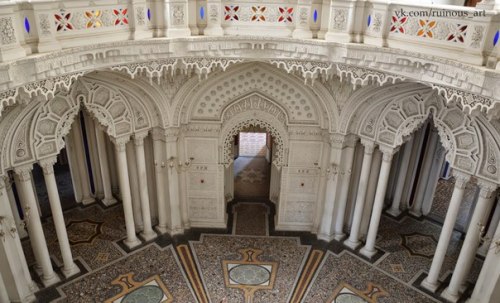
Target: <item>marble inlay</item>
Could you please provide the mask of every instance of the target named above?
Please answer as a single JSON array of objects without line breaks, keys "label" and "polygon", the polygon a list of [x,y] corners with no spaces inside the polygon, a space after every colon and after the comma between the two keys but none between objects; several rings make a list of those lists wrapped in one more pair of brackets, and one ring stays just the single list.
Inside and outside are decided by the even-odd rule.
[{"label": "marble inlay", "polygon": [[138,282],[133,279],[134,273],[129,273],[120,276],[111,283],[122,287],[122,292],[114,297],[105,301],[105,303],[168,303],[173,302],[173,297],[163,283],[160,277],[156,275],[141,282]]},{"label": "marble inlay", "polygon": [[410,254],[414,256],[419,256],[432,259],[433,256],[436,249],[437,244],[437,240],[431,235],[424,234],[416,232],[411,234],[400,234],[402,241],[402,246],[407,249]]},{"label": "marble inlay", "polygon": [[334,292],[332,296],[328,301],[330,303],[376,303],[379,297],[387,296],[388,294],[380,287],[369,282],[366,291],[361,291],[356,289],[348,284],[342,283]]},{"label": "marble inlay", "polygon": [[95,238],[101,234],[101,228],[104,222],[97,222],[90,219],[86,219],[82,220],[70,220],[67,226],[68,235],[69,241],[71,245],[75,245],[87,243],[88,244],[92,244]]},{"label": "marble inlay", "polygon": [[254,294],[257,290],[268,289],[273,289],[278,263],[276,262],[267,262],[259,261],[258,258],[263,252],[259,249],[249,248],[247,249],[240,249],[239,251],[242,257],[243,256],[242,260],[223,260],[223,267],[225,287],[241,289],[245,292],[245,302],[252,302]]}]

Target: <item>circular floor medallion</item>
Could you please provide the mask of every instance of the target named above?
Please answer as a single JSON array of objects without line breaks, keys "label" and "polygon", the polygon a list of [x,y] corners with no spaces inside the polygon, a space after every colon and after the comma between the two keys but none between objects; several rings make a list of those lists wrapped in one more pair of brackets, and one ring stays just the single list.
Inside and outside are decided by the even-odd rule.
[{"label": "circular floor medallion", "polygon": [[244,264],[236,266],[229,270],[229,275],[230,279],[241,285],[260,285],[269,281],[272,274],[265,268],[261,266],[249,264]]},{"label": "circular floor medallion", "polygon": [[367,301],[360,297],[354,294],[344,293],[343,294],[339,294],[335,299],[335,303],[367,303]]}]

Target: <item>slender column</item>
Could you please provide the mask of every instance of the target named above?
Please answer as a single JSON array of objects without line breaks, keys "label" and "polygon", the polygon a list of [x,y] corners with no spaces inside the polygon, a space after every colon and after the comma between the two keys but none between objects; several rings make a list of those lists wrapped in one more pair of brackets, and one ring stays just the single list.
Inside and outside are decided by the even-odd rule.
[{"label": "slender column", "polygon": [[427,183],[431,173],[432,164],[438,143],[438,138],[437,131],[433,129],[430,132],[428,142],[426,145],[427,147],[424,157],[424,161],[419,175],[415,198],[414,202],[411,209],[409,213],[417,217],[422,216],[422,207],[424,200],[425,191],[427,186]]},{"label": "slender column", "polygon": [[397,150],[391,150],[383,150],[383,157],[382,164],[380,169],[379,178],[376,191],[373,209],[370,222],[366,243],[364,247],[360,251],[360,253],[367,257],[371,258],[376,254],[375,243],[381,216],[384,204],[385,196],[387,188],[392,160],[394,154]]},{"label": "slender column", "polygon": [[[0,239],[0,271],[5,281],[9,281],[5,286],[10,300],[14,302],[31,302],[35,300],[34,293],[37,289],[36,285],[32,280],[26,261],[18,234],[23,227],[16,224],[13,220],[13,216],[12,211],[8,202],[8,197],[5,186],[4,177],[0,176],[0,224],[5,233],[2,239]],[[4,302],[10,302],[9,300]]]},{"label": "slender column", "polygon": [[444,261],[458,213],[461,204],[463,200],[466,185],[471,176],[454,170],[453,173],[455,177],[455,184],[451,199],[442,229],[428,276],[423,280],[421,285],[425,288],[433,292],[435,292],[439,285],[438,281],[441,269]]},{"label": "slender column", "polygon": [[8,296],[7,289],[5,285],[4,280],[0,271],[0,302],[4,302],[6,303],[10,302],[10,300]]},{"label": "slender column", "polygon": [[165,145],[164,138],[164,131],[160,129],[153,129],[153,142],[154,156],[156,185],[156,190],[158,205],[158,219],[159,223],[156,229],[159,233],[163,234],[168,232],[168,207],[167,203],[165,190],[166,186],[165,181],[164,174],[166,163],[165,165],[164,154]]},{"label": "slender column", "polygon": [[474,261],[476,252],[480,242],[481,232],[487,219],[487,217],[493,205],[494,197],[492,194],[496,189],[497,185],[487,181],[479,180],[478,183],[480,190],[479,198],[477,203],[464,241],[449,285],[442,293],[442,297],[452,302],[457,302],[459,299],[461,294],[465,289],[464,285],[466,280],[466,277],[470,270]]},{"label": "slender column", "polygon": [[405,181],[402,200],[403,208],[406,209],[410,207],[410,200],[412,192],[413,186],[417,181],[416,177],[419,159],[422,152],[422,148],[426,130],[429,126],[426,123],[420,130],[415,133],[410,160],[407,177]]},{"label": "slender column", "polygon": [[351,141],[351,144],[346,147],[343,153],[344,155],[342,162],[345,166],[340,176],[340,190],[338,202],[338,206],[335,219],[334,236],[334,240],[341,241],[345,236],[344,232],[343,234],[344,221],[347,203],[352,169],[354,156],[355,146],[357,138]]},{"label": "slender column", "polygon": [[102,202],[107,206],[113,205],[117,203],[117,200],[113,197],[111,184],[111,180],[108,159],[106,149],[106,143],[103,130],[96,126],[95,131],[97,146],[98,155],[100,164],[100,169],[102,178],[102,182],[104,195]]},{"label": "slender column", "polygon": [[126,145],[127,161],[129,165],[128,168],[129,178],[131,193],[132,205],[133,211],[135,215],[134,216],[135,227],[138,231],[143,229],[142,214],[140,198],[140,190],[136,159],[135,150],[133,142],[130,142]]},{"label": "slender column", "polygon": [[137,237],[135,231],[134,220],[131,197],[130,188],[130,184],[128,174],[128,167],[126,151],[126,144],[130,139],[125,137],[114,140],[119,180],[122,201],[123,205],[126,228],[127,234],[127,239],[123,242],[127,247],[131,249],[141,244],[140,240]]},{"label": "slender column", "polygon": [[495,231],[500,221],[500,203],[498,202],[498,198],[497,196],[497,201],[495,209],[489,225],[487,233],[485,235],[485,239],[487,239],[481,246],[478,251],[478,255],[479,254],[483,256],[486,256],[487,253],[490,245],[490,241],[487,240],[489,239],[493,239]]},{"label": "slender column", "polygon": [[356,249],[360,244],[359,238],[359,234],[365,201],[368,184],[373,153],[375,147],[373,142],[366,142],[365,143],[363,139],[362,143],[364,146],[364,154],[358,188],[358,192],[355,205],[353,222],[351,226],[351,232],[349,238],[343,243],[352,249]]},{"label": "slender column", "polygon": [[399,216],[401,213],[400,207],[402,200],[402,196],[405,182],[407,178],[409,173],[408,171],[410,160],[414,140],[413,138],[405,144],[402,158],[401,162],[399,176],[397,180],[395,194],[391,206],[391,208],[386,212],[395,217]]},{"label": "slender column", "polygon": [[376,193],[382,161],[383,155],[381,151],[376,149],[374,152],[372,159],[372,163],[370,171],[370,174],[366,196],[363,209],[363,213],[361,221],[360,230],[360,235],[361,239],[365,238],[367,234],[368,230]]},{"label": "slender column", "polygon": [[[6,178],[5,184],[8,198],[9,200],[11,210],[12,208],[13,217],[15,221],[17,226],[21,226],[22,224],[22,220],[20,216],[16,201],[16,200],[13,189],[13,181],[11,178],[7,177]],[[23,228],[19,228],[18,231],[19,237],[22,239],[28,236],[27,231]]]},{"label": "slender column", "polygon": [[56,157],[40,161],[40,166],[42,167],[46,186],[53,219],[54,224],[60,248],[63,262],[63,266],[62,271],[65,277],[67,278],[80,272],[78,266],[74,263],[67,232],[60,200],[53,168],[53,166],[57,161]]},{"label": "slender column", "polygon": [[97,141],[96,134],[95,130],[97,129],[96,124],[93,118],[88,115],[87,113],[83,112],[86,135],[88,142],[88,154],[90,161],[90,165],[92,172],[92,178],[94,185],[94,191],[95,197],[102,200],[104,195],[100,165],[101,166],[99,159],[97,147]]},{"label": "slender column", "polygon": [[[180,206],[182,217],[182,226],[184,230],[190,228],[190,223],[189,218],[187,198],[186,196],[187,190],[187,169],[181,169],[179,176],[179,190]],[[180,155],[186,155],[186,151],[185,140],[181,136],[179,142],[179,149]],[[231,188],[232,188],[231,192],[234,199],[234,179],[231,183]],[[234,166],[232,166],[232,172],[234,172]],[[186,163],[185,161],[189,159],[184,159],[184,163]]]},{"label": "slender column", "polygon": [[61,280],[59,278],[55,273],[52,267],[51,261],[44,234],[37,206],[34,192],[31,181],[31,175],[32,165],[15,168],[16,173],[19,177],[19,189],[22,193],[23,201],[23,205],[26,211],[25,214],[28,218],[27,226],[31,244],[37,263],[41,267],[42,273],[41,279],[45,287],[55,284]]},{"label": "slender column", "polygon": [[146,167],[144,147],[144,138],[149,134],[145,133],[135,134],[134,138],[135,148],[135,152],[137,165],[140,196],[141,207],[143,226],[143,230],[141,236],[147,241],[151,240],[157,236],[152,227],[151,220],[149,196]]},{"label": "slender column", "polygon": [[426,216],[431,212],[432,204],[439,179],[445,158],[446,150],[441,146],[437,146],[432,162],[431,171],[428,178],[424,196],[423,201],[422,210],[422,214]]},{"label": "slender column", "polygon": [[80,179],[80,175],[78,171],[78,164],[76,160],[77,155],[74,149],[74,140],[71,131],[64,139],[65,143],[67,158],[68,156],[68,161],[71,177],[72,183],[75,199],[78,203],[81,203],[82,195],[81,183]]},{"label": "slender column", "polygon": [[168,129],[166,133],[166,145],[168,168],[168,181],[170,208],[170,231],[171,235],[182,233],[183,231],[181,219],[180,199],[179,192],[179,180],[178,171],[179,159],[177,153],[177,149],[178,129]]},{"label": "slender column", "polygon": [[95,202],[95,199],[91,196],[88,170],[85,153],[85,148],[83,143],[83,139],[81,131],[81,124],[78,115],[75,123],[72,128],[73,139],[74,143],[74,150],[76,154],[76,159],[78,166],[78,171],[80,175],[81,186],[82,194],[82,204],[87,205]]}]

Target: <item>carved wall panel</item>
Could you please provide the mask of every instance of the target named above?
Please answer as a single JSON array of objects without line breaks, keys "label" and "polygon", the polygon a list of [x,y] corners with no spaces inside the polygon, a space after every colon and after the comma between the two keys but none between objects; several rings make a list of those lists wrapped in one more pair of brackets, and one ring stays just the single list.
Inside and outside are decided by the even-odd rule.
[{"label": "carved wall panel", "polygon": [[186,152],[185,159],[194,158],[193,162],[199,164],[197,163],[205,164],[210,163],[214,164],[218,163],[218,150],[217,146],[218,140],[216,139],[207,139],[202,137],[196,138],[189,137],[184,140],[186,145],[185,152]]}]

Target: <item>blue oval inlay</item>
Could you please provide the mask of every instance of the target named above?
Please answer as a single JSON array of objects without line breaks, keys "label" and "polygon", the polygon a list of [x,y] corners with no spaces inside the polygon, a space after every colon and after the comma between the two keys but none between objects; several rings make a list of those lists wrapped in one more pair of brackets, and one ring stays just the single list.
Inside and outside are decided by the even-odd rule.
[{"label": "blue oval inlay", "polygon": [[153,285],[146,285],[136,289],[129,293],[122,299],[121,303],[134,303],[138,302],[145,303],[160,303],[164,296],[164,294],[160,287]]},{"label": "blue oval inlay", "polygon": [[27,33],[30,33],[30,23],[28,17],[25,17],[24,22],[25,29]]},{"label": "blue oval inlay", "polygon": [[200,19],[203,20],[205,15],[204,7],[202,6],[200,9]]},{"label": "blue oval inlay", "polygon": [[370,26],[371,22],[371,15],[368,15],[367,24],[368,28]]},{"label": "blue oval inlay", "polygon": [[499,40],[500,36],[500,30],[497,30],[497,31],[494,37],[493,41],[493,45],[496,46]]},{"label": "blue oval inlay", "polygon": [[151,21],[151,11],[148,7],[147,14],[148,20]]},{"label": "blue oval inlay", "polygon": [[251,264],[242,264],[234,267],[229,270],[229,278],[239,284],[244,285],[260,285],[269,281],[271,277],[271,272],[262,266]]},{"label": "blue oval inlay", "polygon": [[318,18],[318,13],[316,9],[315,9],[313,15],[313,19],[315,24],[316,23]]}]

